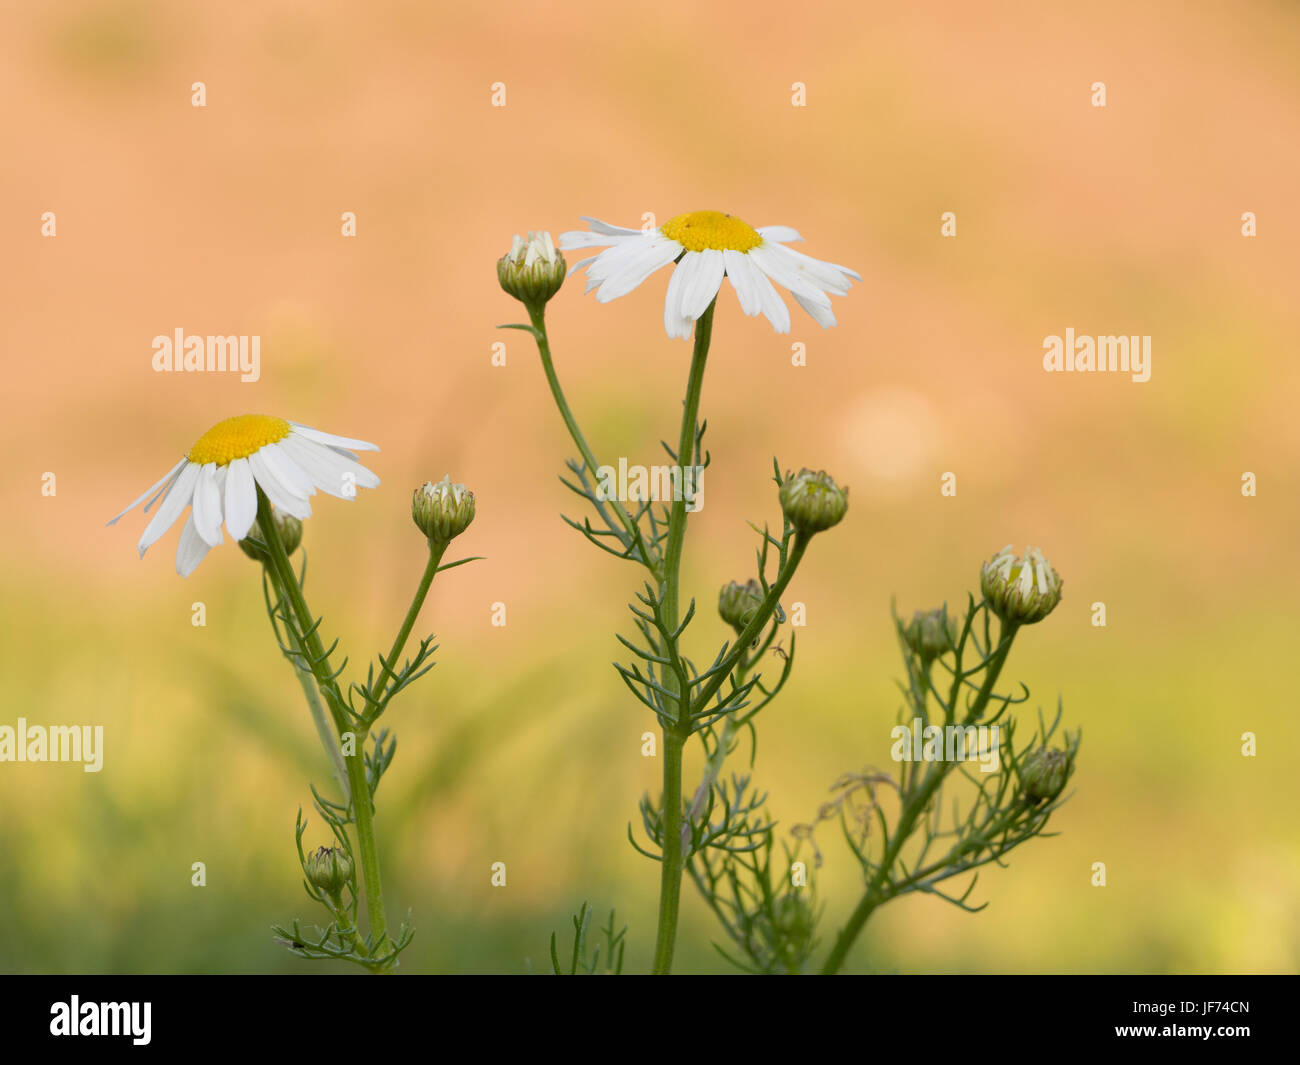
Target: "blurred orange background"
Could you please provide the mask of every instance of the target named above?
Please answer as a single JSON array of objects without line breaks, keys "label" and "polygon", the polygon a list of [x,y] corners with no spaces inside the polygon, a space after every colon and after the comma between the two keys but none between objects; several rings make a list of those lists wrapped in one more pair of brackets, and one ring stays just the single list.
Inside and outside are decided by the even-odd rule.
[{"label": "blurred orange background", "polygon": [[[793,304],[790,336],[743,316],[728,285],[720,299],[703,405],[713,462],[687,544],[685,578],[704,609],[692,645],[706,659],[727,634],[711,610],[720,583],[751,575],[754,539],[744,521],[779,521],[770,465],[825,467],[853,488],[849,519],[816,542],[789,598],[808,604],[793,681],[762,719],[756,775],[782,825],[809,819],[842,771],[887,763],[898,667],[889,610],[964,603],[983,559],[1007,542],[1040,544],[1066,581],[1062,608],[1020,638],[1007,673],[1085,734],[1075,797],[1054,822],[1058,838],[1033,842],[980,880],[978,917],[912,898],[873,918],[851,964],[870,971],[1295,971],[1300,964],[1300,837],[1295,824],[1297,538],[1300,102],[1300,9],[1291,3],[1091,5],[661,4],[177,3],[96,0],[0,10],[0,242],[4,407],[3,723],[104,724],[105,767],[0,764],[0,968],[12,971],[293,971],[307,967],[270,942],[270,923],[310,912],[292,850],[293,813],[326,771],[293,677],[271,640],[254,566],[228,544],[183,582],[173,571],[175,531],[138,562],[139,513],[108,530],[103,523],[171,466],[210,425],[236,412],[267,412],[378,443],[381,488],[352,504],[321,498],[307,527],[309,601],[359,665],[390,642],[420,572],[424,547],[408,516],[410,488],[448,473],[477,492],[479,518],[455,548],[487,559],[439,577],[419,625],[440,635],[439,667],[389,710],[400,750],[378,797],[390,919],[411,907],[418,933],[404,966],[417,971],[542,971],[548,937],[585,898],[629,924],[629,968],[649,964],[658,873],[624,838],[659,767],[639,754],[650,720],[610,667],[640,573],[591,549],[558,518],[576,505],[556,478],[571,449],[527,335],[495,328],[523,316],[494,278],[514,232],[581,228],[580,214],[631,226],[706,207],[801,230],[804,251],[863,273],[825,333]],[[675,430],[691,347],[662,332],[663,273],[626,298],[600,306],[573,277],[548,312],[558,371],[598,453],[648,464]],[[1152,336],[1152,379],[1043,372],[1043,338],[1066,331]],[[153,372],[151,338],[184,331],[261,336],[261,379]],[[858,866],[832,838],[818,880],[827,943],[857,897]],[[710,915],[686,886],[679,970],[719,970]],[[190,887],[192,862],[207,863],[208,887]],[[494,861],[507,862],[507,887],[489,885]],[[1242,733],[1258,734],[1258,756],[1242,757]]]}]

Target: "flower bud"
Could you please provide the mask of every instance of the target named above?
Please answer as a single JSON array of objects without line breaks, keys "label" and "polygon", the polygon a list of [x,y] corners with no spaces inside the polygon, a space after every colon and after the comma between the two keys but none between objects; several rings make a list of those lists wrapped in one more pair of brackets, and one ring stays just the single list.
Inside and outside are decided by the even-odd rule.
[{"label": "flower bud", "polygon": [[343,888],[349,884],[353,871],[353,863],[351,857],[340,847],[321,847],[307,856],[305,872],[309,882],[330,898],[337,900],[341,895]]},{"label": "flower bud", "polygon": [[413,492],[412,513],[414,522],[431,543],[446,543],[463,532],[474,519],[476,511],[475,495],[462,484],[452,484],[448,475],[437,483],[426,482]]},{"label": "flower bud", "polygon": [[733,581],[722,587],[719,597],[718,610],[722,619],[740,634],[761,604],[764,597],[762,588],[758,581],[751,579],[745,584]]},{"label": "flower bud", "polygon": [[1043,620],[1061,600],[1062,580],[1038,549],[1028,547],[1022,559],[1018,559],[1008,544],[981,568],[981,590],[991,609],[1005,622],[1017,624],[1030,624]]},{"label": "flower bud", "polygon": [[949,617],[946,606],[928,611],[915,611],[913,618],[904,631],[904,637],[908,645],[921,659],[929,661],[955,649],[958,633],[955,622]]},{"label": "flower bud", "polygon": [[511,249],[497,263],[499,283],[506,292],[527,305],[543,305],[558,292],[566,277],[566,264],[563,256],[556,248],[548,231],[529,232],[527,240],[514,236]]},{"label": "flower bud", "polygon": [[823,471],[814,472],[804,468],[797,476],[788,472],[779,489],[779,498],[784,514],[798,532],[809,535],[831,528],[842,520],[848,508],[848,489],[837,486],[832,477]]},{"label": "flower bud", "polygon": [[1026,796],[1035,801],[1053,799],[1063,790],[1072,769],[1067,752],[1058,749],[1042,747],[1029,753],[1020,765],[1021,786]]},{"label": "flower bud", "polygon": [[[287,556],[292,555],[301,543],[302,537],[302,522],[297,518],[272,507],[272,513]],[[265,539],[258,520],[255,519],[245,539],[239,541],[240,548],[249,558],[262,563],[270,563],[270,556],[264,545]]]}]

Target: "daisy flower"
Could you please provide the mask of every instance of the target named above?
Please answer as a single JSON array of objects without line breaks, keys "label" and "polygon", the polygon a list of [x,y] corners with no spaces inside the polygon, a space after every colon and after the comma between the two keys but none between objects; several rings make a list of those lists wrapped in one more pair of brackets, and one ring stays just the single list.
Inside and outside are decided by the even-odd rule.
[{"label": "daisy flower", "polygon": [[752,227],[730,214],[707,210],[678,215],[654,230],[625,229],[584,216],[591,230],[563,232],[558,245],[563,250],[604,247],[604,251],[575,264],[573,268],[587,267],[587,291],[596,290],[598,301],[605,302],[627,294],[664,266],[677,262],[668,284],[665,306],[665,327],[670,337],[689,338],[694,324],[720,291],[724,276],[730,280],[746,316],[765,315],[778,333],[790,332],[789,310],[771,282],[782,285],[824,329],[836,325],[828,293],[846,295],[853,280],[862,281],[861,275],[849,268],[817,260],[784,245],[803,240],[797,231],[787,226]]},{"label": "daisy flower", "polygon": [[179,463],[110,522],[110,526],[145,500],[144,513],[161,500],[158,509],[137,543],[140,556],[172,527],[187,506],[192,509],[180,536],[176,559],[177,572],[183,577],[190,575],[211,548],[223,543],[222,524],[236,542],[246,537],[257,515],[257,487],[276,509],[301,520],[311,516],[309,498],[319,489],[338,498],[352,499],[356,486],[371,488],[380,485],[380,478],[359,463],[353,451],[378,450],[375,444],[331,434],[272,416],[242,415],[223,420],[203,435]]}]

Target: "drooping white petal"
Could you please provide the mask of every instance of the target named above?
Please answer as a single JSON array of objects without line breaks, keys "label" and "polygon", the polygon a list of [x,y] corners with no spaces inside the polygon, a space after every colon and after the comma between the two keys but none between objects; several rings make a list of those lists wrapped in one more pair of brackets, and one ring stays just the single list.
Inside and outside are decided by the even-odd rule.
[{"label": "drooping white petal", "polygon": [[289,422],[294,431],[310,439],[323,444],[345,448],[357,451],[380,451],[377,445],[365,441],[329,434],[298,423]]},{"label": "drooping white petal", "polygon": [[597,301],[604,302],[627,295],[656,272],[674,261],[683,252],[681,247],[676,241],[664,240],[651,240],[625,263],[619,271],[611,274],[601,285],[597,293]]},{"label": "drooping white petal", "polygon": [[311,479],[316,487],[333,496],[346,499],[354,498],[356,487],[375,488],[381,483],[377,475],[337,449],[324,446],[304,438],[292,436],[280,442],[280,446]]},{"label": "drooping white petal", "polygon": [[664,323],[669,338],[685,339],[690,337],[694,321],[684,315],[682,307],[683,298],[694,269],[694,263],[699,253],[687,252],[671,274],[665,297]]},{"label": "drooping white petal", "polygon": [[762,308],[762,298],[758,283],[759,272],[743,253],[733,250],[725,250],[723,256],[727,275],[736,294],[744,314],[748,316],[758,315]]},{"label": "drooping white petal", "polygon": [[767,276],[755,266],[754,271],[762,304],[762,312],[772,325],[776,334],[789,334],[791,325],[789,309]]},{"label": "drooping white petal", "polygon": [[705,311],[720,291],[725,271],[724,258],[722,252],[716,249],[706,249],[700,253],[686,292],[683,297],[683,315],[696,321]]},{"label": "drooping white petal", "polygon": [[221,503],[221,495],[217,483],[217,465],[210,462],[201,466],[195,488],[192,505],[193,509],[191,519],[198,534],[209,546],[215,546],[221,542],[221,526],[223,518]]},{"label": "drooping white petal", "polygon": [[828,300],[825,305],[815,302],[796,292],[792,294],[801,307],[820,325],[824,328],[830,328],[836,326],[836,319]]},{"label": "drooping white petal", "polygon": [[627,238],[599,253],[587,271],[588,290],[615,274],[619,273],[630,263],[636,260],[652,242],[652,238]]},{"label": "drooping white petal", "polygon": [[142,558],[148,548],[162,536],[173,525],[185,508],[191,502],[200,467],[187,461],[164,496],[157,512],[144,531],[137,545],[138,552]]},{"label": "drooping white petal", "polygon": [[767,226],[763,227],[756,227],[756,232],[766,240],[785,243],[802,241],[803,239],[799,232],[791,227],[785,226]]},{"label": "drooping white petal", "polygon": [[306,498],[298,495],[280,479],[274,466],[267,462],[265,451],[263,447],[249,456],[249,462],[256,484],[260,486],[270,502],[282,511],[302,520],[310,516],[311,508]]},{"label": "drooping white petal", "polygon": [[579,216],[582,221],[588,222],[592,231],[601,234],[616,236],[639,235],[648,231],[638,228],[632,228],[618,227],[589,216]]},{"label": "drooping white petal", "polygon": [[[113,525],[122,517],[144,501],[169,486],[171,481],[176,477],[188,460],[183,458],[166,474],[115,517],[105,524]],[[150,507],[146,506],[146,512]]]},{"label": "drooping white petal", "polygon": [[[210,546],[197,531],[194,514],[192,512],[184,526],[178,544],[176,558],[176,569],[178,574],[184,578],[189,576],[208,553]],[[218,545],[222,542],[218,533]]]},{"label": "drooping white petal", "polygon": [[846,267],[816,259],[800,251],[777,244],[765,245],[775,254],[786,261],[815,286],[839,295],[847,294],[853,280],[862,281],[861,275]]},{"label": "drooping white petal", "polygon": [[818,287],[788,258],[789,250],[776,245],[760,245],[747,253],[758,268],[774,281],[786,288],[793,294],[801,296],[815,303],[829,308],[830,304],[829,298],[822,289]]},{"label": "drooping white petal", "polygon": [[312,479],[290,456],[282,447],[280,443],[269,443],[260,450],[269,465],[273,467],[279,479],[297,495],[307,499],[317,491]]},{"label": "drooping white petal", "polygon": [[607,247],[617,245],[630,239],[638,239],[646,234],[638,229],[621,235],[609,235],[594,231],[580,230],[561,232],[558,242],[558,247],[563,251],[576,250],[594,247]]},{"label": "drooping white petal", "polygon": [[225,488],[225,521],[227,532],[238,542],[246,537],[256,517],[257,506],[255,481],[247,458],[233,460],[228,466]]},{"label": "drooping white petal", "polygon": [[[570,276],[578,270],[588,266],[596,261],[600,255],[595,255],[579,260],[570,266],[565,278]],[[590,290],[590,284],[587,289]]]}]

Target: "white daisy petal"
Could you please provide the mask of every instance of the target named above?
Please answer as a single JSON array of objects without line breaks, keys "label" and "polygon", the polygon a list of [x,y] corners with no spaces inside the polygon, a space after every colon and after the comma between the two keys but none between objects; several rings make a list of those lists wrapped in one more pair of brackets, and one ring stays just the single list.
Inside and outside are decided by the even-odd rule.
[{"label": "white daisy petal", "polygon": [[630,262],[634,261],[645,249],[650,242],[640,238],[630,239],[608,248],[595,257],[595,262],[587,269],[588,286],[590,290],[593,282],[598,283],[603,281],[613,274],[621,271]]},{"label": "white daisy petal", "polygon": [[763,299],[763,316],[772,323],[772,328],[778,333],[790,333],[790,308],[785,305],[785,301],[767,276],[762,270],[758,270],[758,290]]},{"label": "white daisy petal", "polygon": [[648,242],[646,246],[637,250],[637,254],[629,259],[617,273],[613,273],[601,284],[596,299],[602,303],[628,294],[653,274],[674,261],[682,252],[681,246],[674,241],[657,240]]},{"label": "white daisy petal", "polygon": [[562,251],[575,250],[593,247],[607,247],[616,245],[631,239],[637,239],[644,235],[641,231],[637,230],[621,236],[612,236],[594,231],[578,230],[561,233],[558,242],[558,246]]},{"label": "white daisy petal", "polygon": [[193,511],[191,519],[198,534],[209,546],[215,546],[221,542],[221,527],[223,518],[221,503],[221,495],[217,483],[217,465],[211,462],[201,466],[195,489],[192,503]]},{"label": "white daisy petal", "polygon": [[290,487],[280,480],[275,467],[267,462],[264,448],[253,453],[249,458],[250,467],[256,482],[260,486],[270,502],[279,509],[301,520],[310,516],[311,511],[310,505],[306,499],[294,493]]},{"label": "white daisy petal", "polygon": [[723,252],[726,273],[736,293],[743,312],[747,316],[757,316],[762,311],[762,299],[756,275],[761,276],[758,270],[743,253],[730,249]]},{"label": "white daisy petal", "polygon": [[700,251],[688,291],[683,297],[683,314],[696,321],[704,313],[720,291],[725,271],[725,265],[722,251],[715,249]]},{"label": "white daisy petal", "polygon": [[589,216],[579,216],[581,220],[589,223],[591,231],[602,234],[616,236],[642,235],[650,231],[638,228],[628,228],[615,226]]},{"label": "white daisy petal", "polygon": [[350,457],[342,454],[339,449],[326,447],[305,439],[290,436],[279,445],[311,479],[315,486],[325,492],[338,498],[349,499],[355,497],[355,487],[375,488],[381,483],[379,477]]},{"label": "white daisy petal", "polygon": [[185,465],[164,496],[157,512],[144,531],[136,548],[142,558],[146,550],[170,529],[193,497],[194,487],[199,475],[200,467],[187,461]]},{"label": "white daisy petal", "polygon": [[767,245],[779,257],[786,261],[812,284],[827,291],[842,295],[846,295],[854,279],[861,281],[861,275],[851,269],[813,258],[795,249],[778,244]]},{"label": "white daisy petal", "polygon": [[790,332],[791,324],[789,309],[767,276],[755,267],[754,271],[762,303],[762,312],[772,325],[777,334],[786,334]]},{"label": "white daisy petal", "polygon": [[323,432],[298,423],[289,422],[295,432],[317,442],[332,446],[337,446],[356,451],[380,451],[379,446],[365,441],[335,435]]},{"label": "white daisy petal", "polygon": [[836,320],[832,308],[828,305],[823,305],[810,301],[798,293],[792,293],[795,299],[804,310],[820,325],[824,328],[830,328],[836,326]]},{"label": "white daisy petal", "polygon": [[588,266],[596,261],[601,256],[595,255],[575,262],[569,269],[566,275],[566,279],[578,270]]},{"label": "white daisy petal", "polygon": [[248,459],[242,458],[233,461],[228,465],[225,487],[225,520],[226,528],[232,538],[238,541],[246,537],[256,517],[257,504],[255,483]]},{"label": "white daisy petal", "polygon": [[151,500],[145,508],[146,513],[154,501],[150,497],[166,489],[177,475],[188,460],[183,458],[166,474],[115,517],[106,523],[111,526],[127,513],[147,499]]},{"label": "white daisy petal", "polygon": [[829,308],[829,297],[819,288],[793,263],[781,252],[791,254],[789,250],[776,245],[760,245],[748,253],[754,263],[770,278],[787,289],[792,293]]},{"label": "white daisy petal", "polygon": [[787,226],[768,226],[764,227],[756,227],[756,232],[767,240],[784,243],[791,242],[799,242],[804,240],[797,230]]},{"label": "white daisy petal", "polygon": [[688,283],[694,272],[694,265],[699,253],[687,252],[672,273],[670,277],[665,298],[664,322],[669,338],[684,339],[689,338],[694,322],[683,314],[682,305]]},{"label": "white daisy petal", "polygon": [[[176,559],[176,571],[182,577],[188,577],[208,553],[210,546],[197,531],[194,515],[192,512],[182,530],[178,545]],[[216,543],[221,543],[220,537]]]},{"label": "white daisy petal", "polygon": [[304,498],[308,498],[316,493],[316,487],[311,477],[292,459],[279,442],[265,445],[259,452],[275,470],[279,479],[297,495]]}]

